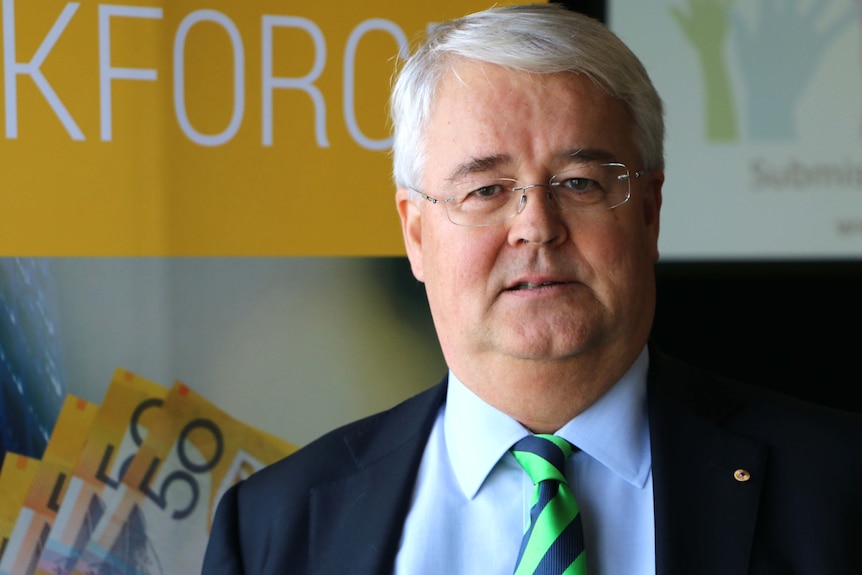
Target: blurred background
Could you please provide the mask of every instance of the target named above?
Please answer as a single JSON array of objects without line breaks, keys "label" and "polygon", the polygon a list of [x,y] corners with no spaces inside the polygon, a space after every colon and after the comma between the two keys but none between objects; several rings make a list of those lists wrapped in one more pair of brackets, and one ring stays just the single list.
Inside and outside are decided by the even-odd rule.
[{"label": "blurred background", "polygon": [[396,398],[404,398],[438,382],[445,372],[421,286],[413,279],[403,258],[61,258],[57,259],[1,259],[0,293],[5,310],[0,337],[3,352],[3,447],[7,450],[40,453],[66,391],[100,404],[115,367],[122,367],[166,386],[181,380],[233,415],[293,443],[302,444],[342,423],[390,406]]}]

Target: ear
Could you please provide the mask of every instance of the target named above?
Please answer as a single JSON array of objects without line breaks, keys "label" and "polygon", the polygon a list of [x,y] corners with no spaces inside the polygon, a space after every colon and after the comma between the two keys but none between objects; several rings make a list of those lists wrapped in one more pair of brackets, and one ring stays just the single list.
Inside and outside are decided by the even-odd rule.
[{"label": "ear", "polygon": [[664,181],[664,172],[660,170],[655,170],[647,175],[648,179],[644,188],[644,209],[645,223],[648,236],[653,253],[652,257],[654,262],[658,260],[659,256],[658,244],[660,223],[660,211],[662,203],[662,189]]},{"label": "ear", "polygon": [[403,236],[407,255],[410,262],[412,271],[417,280],[424,283],[424,272],[422,252],[422,218],[420,208],[412,197],[411,191],[405,188],[398,188],[396,192],[396,203],[401,223]]}]

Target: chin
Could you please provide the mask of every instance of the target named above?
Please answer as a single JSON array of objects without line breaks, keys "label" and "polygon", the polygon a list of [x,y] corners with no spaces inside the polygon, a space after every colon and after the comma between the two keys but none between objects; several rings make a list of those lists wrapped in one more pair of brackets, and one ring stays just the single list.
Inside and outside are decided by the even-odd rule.
[{"label": "chin", "polygon": [[583,353],[591,348],[590,342],[577,339],[571,339],[562,340],[558,339],[534,338],[526,341],[505,343],[500,346],[501,350],[509,356],[524,360],[543,361],[555,361],[573,358]]}]

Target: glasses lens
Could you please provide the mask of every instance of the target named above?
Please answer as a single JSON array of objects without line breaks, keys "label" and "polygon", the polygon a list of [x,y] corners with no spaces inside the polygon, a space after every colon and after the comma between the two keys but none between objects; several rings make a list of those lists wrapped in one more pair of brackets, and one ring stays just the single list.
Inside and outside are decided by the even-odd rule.
[{"label": "glasses lens", "polygon": [[559,173],[552,178],[551,185],[555,191],[555,195],[561,211],[585,212],[610,210],[624,203],[629,199],[630,191],[628,169],[621,163],[587,163],[573,167]]},{"label": "glasses lens", "polygon": [[518,185],[517,181],[510,179],[475,179],[471,178],[453,185],[450,191],[452,196],[445,203],[450,221],[459,225],[470,226],[483,226],[502,222],[514,216],[517,212],[517,207],[521,196],[520,192],[514,190]]}]

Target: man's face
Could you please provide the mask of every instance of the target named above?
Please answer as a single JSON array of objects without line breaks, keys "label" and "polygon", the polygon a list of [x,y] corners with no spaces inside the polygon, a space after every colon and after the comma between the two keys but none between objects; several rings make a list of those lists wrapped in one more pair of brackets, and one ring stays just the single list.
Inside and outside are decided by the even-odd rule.
[{"label": "man's face", "polygon": [[[444,205],[410,198],[406,189],[397,191],[397,200],[409,258],[416,278],[424,282],[443,353],[455,374],[482,373],[486,367],[562,362],[583,357],[630,364],[646,343],[654,310],[653,264],[656,258],[663,173],[653,172],[631,182],[631,200],[613,210],[587,213],[559,213],[540,187],[530,190],[524,211],[506,222],[484,227],[462,227],[449,222]],[[627,166],[631,174],[643,169],[633,138],[631,118],[624,106],[583,76],[570,74],[532,75],[490,65],[462,61],[440,87],[424,137],[428,143],[421,191],[442,199],[448,181],[466,166],[492,177],[512,178],[527,183],[547,183],[576,149],[596,150]]]}]

